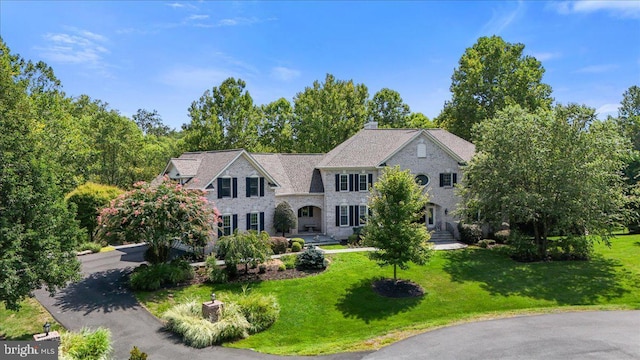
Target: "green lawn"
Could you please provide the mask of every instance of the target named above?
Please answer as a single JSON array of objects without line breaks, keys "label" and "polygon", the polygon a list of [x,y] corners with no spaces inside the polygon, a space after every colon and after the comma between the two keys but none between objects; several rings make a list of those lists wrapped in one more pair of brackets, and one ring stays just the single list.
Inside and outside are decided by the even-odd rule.
[{"label": "green lawn", "polygon": [[4,304],[0,304],[0,338],[4,337],[8,340],[32,340],[34,334],[43,332],[43,326],[48,320],[52,325],[51,330],[61,331],[62,327],[58,323],[54,321],[51,315],[34,299],[26,299],[21,303],[22,307],[18,312],[5,309]]},{"label": "green lawn", "polygon": [[[596,257],[588,262],[517,263],[495,250],[477,249],[443,252],[436,252],[431,262],[424,266],[412,266],[408,271],[399,271],[398,276],[422,284],[425,290],[425,297],[413,299],[393,299],[383,298],[372,292],[371,283],[375,278],[392,276],[392,268],[380,268],[369,260],[365,253],[349,253],[334,255],[329,269],[320,275],[299,279],[263,282],[249,285],[253,291],[272,293],[277,297],[281,308],[280,318],[269,330],[225,346],[250,349],[268,353],[309,355],[373,349],[425,330],[458,322],[477,319],[510,316],[515,314],[598,309],[640,309],[640,235],[619,237],[612,240],[612,249],[596,244]],[[157,317],[172,304],[194,296],[205,302],[212,291],[224,298],[224,293],[241,291],[241,285],[203,285],[152,293],[139,292],[138,299]]]},{"label": "green lawn", "polygon": [[349,249],[349,247],[345,245],[335,244],[333,245],[319,245],[318,247],[324,250],[336,250]]}]

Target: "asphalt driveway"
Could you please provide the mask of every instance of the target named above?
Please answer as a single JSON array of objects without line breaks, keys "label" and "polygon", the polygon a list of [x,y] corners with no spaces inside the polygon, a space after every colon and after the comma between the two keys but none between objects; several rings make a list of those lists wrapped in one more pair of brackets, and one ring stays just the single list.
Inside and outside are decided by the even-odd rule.
[{"label": "asphalt driveway", "polygon": [[[523,317],[473,323],[445,328],[425,333],[391,345],[373,353],[349,353],[318,357],[313,359],[368,360],[397,359],[640,359],[640,311],[566,313]],[[178,338],[162,330],[161,322],[145,310],[137,301],[126,285],[126,275],[142,261],[144,247],[136,246],[109,252],[81,256],[84,279],[69,286],[52,297],[42,290],[36,292],[36,297],[62,325],[71,330],[78,330],[84,327],[94,328],[101,326],[111,329],[114,351],[114,359],[127,359],[131,349],[134,345],[149,354],[149,358],[154,360],[167,359],[173,360],[186,359],[279,359],[283,357],[262,354],[251,351],[217,347],[194,349],[183,345]],[[309,359],[309,357],[284,357],[288,359]]]}]

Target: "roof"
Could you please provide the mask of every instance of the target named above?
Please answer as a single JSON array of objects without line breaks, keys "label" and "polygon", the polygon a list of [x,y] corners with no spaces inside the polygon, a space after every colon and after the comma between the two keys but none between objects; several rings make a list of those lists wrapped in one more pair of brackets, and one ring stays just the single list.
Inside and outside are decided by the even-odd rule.
[{"label": "roof", "polygon": [[441,129],[363,129],[347,140],[329,152],[317,166],[319,168],[367,168],[378,167],[394,154],[405,146],[409,142],[422,134],[431,139],[439,146],[456,158],[461,162],[469,162],[475,151],[475,145],[453,134]]},{"label": "roof", "polygon": [[266,171],[276,179],[281,186],[280,188],[276,190],[276,194],[292,194],[315,193],[320,193],[324,192],[323,184],[319,172],[316,168],[317,163],[323,158],[324,154],[283,154],[279,153],[273,154],[259,154],[253,153],[252,155],[256,161],[260,163]]},{"label": "roof", "polygon": [[[215,151],[197,152],[189,152],[182,154],[179,158],[170,160],[174,165],[181,164],[181,165],[190,163],[190,161],[196,160],[199,165],[196,172],[193,177],[185,186],[187,188],[196,188],[200,189],[205,187],[210,182],[245,150],[234,150]],[[178,169],[178,170],[183,177],[185,175]]]}]

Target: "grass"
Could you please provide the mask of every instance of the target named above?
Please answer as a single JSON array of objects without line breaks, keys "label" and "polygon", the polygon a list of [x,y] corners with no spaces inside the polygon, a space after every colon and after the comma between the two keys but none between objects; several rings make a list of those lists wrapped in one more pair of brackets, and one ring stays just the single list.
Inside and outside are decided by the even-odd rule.
[{"label": "grass", "polygon": [[7,340],[33,340],[33,335],[39,333],[43,333],[43,325],[48,321],[51,325],[51,331],[59,331],[63,329],[61,325],[57,323],[49,313],[33,298],[25,299],[21,304],[21,308],[18,312],[5,309],[4,304],[0,304],[0,339],[4,337]]},{"label": "grass", "polygon": [[[596,256],[589,262],[544,262],[527,264],[514,262],[500,251],[475,248],[459,251],[437,252],[426,266],[412,265],[409,270],[398,272],[399,277],[419,283],[425,290],[423,298],[403,299],[391,299],[378,296],[371,288],[371,281],[392,275],[392,267],[381,268],[370,261],[364,253],[333,254],[331,266],[322,274],[299,279],[272,281],[251,284],[252,291],[276,295],[281,311],[279,320],[267,330],[243,340],[225,344],[230,347],[254,349],[261,352],[285,355],[309,355],[374,349],[426,330],[471,320],[511,316],[519,314],[602,309],[640,309],[640,235],[613,238],[611,249],[596,243]],[[200,285],[178,289],[137,293],[138,298],[154,315],[159,316],[173,304],[193,298],[206,301],[212,292],[219,295],[242,292],[240,283],[220,285]]]},{"label": "grass", "polygon": [[345,245],[336,244],[334,245],[323,245],[317,246],[320,248],[324,250],[336,250],[349,249],[349,247]]}]

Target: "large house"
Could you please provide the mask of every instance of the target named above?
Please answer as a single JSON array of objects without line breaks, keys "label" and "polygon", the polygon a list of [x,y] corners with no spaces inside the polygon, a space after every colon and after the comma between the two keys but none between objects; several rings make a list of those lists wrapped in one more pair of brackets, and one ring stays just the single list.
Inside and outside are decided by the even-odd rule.
[{"label": "large house", "polygon": [[448,232],[457,237],[453,213],[456,208],[458,200],[453,187],[461,177],[461,166],[470,160],[476,150],[474,145],[444,130],[438,129],[378,129],[376,123],[368,123],[365,128],[326,154],[250,153],[242,149],[218,151],[188,152],[170,160],[163,174],[182,183],[188,188],[203,189],[222,215],[219,234],[229,234],[236,230],[264,230],[274,235],[273,218],[276,205],[286,200],[298,215],[298,226],[291,234],[322,234],[338,239],[344,239],[353,233],[353,228],[365,224],[368,212],[367,204],[370,188],[385,167],[398,165],[403,169],[410,169],[417,182],[424,185],[430,200],[424,221],[428,228],[437,232]]}]

